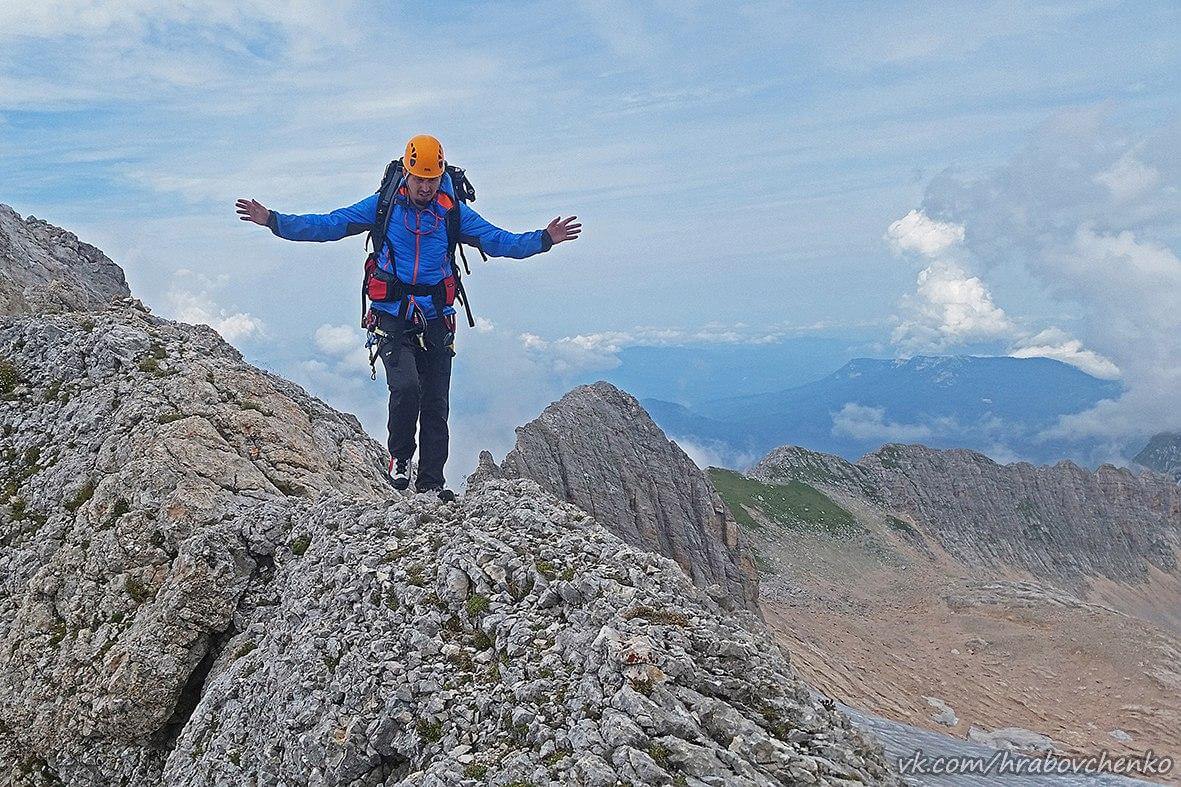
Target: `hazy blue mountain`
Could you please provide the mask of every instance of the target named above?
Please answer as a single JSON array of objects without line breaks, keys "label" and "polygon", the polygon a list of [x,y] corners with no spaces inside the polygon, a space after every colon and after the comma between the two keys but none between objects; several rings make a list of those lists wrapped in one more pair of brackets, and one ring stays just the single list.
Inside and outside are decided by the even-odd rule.
[{"label": "hazy blue mountain", "polygon": [[1120,395],[1121,383],[1099,379],[1054,359],[965,356],[934,357],[922,356],[904,360],[859,358],[818,380],[770,393],[716,399],[685,406],[649,399],[643,403],[669,435],[711,446],[724,456],[758,454],[784,444],[794,444],[855,459],[887,442],[916,442],[939,448],[964,447],[982,451],[1001,458],[1048,462],[1085,453],[1087,446],[1040,439],[1039,434],[1063,415],[1083,411],[1103,399]]},{"label": "hazy blue mountain", "polygon": [[855,342],[846,338],[800,337],[767,344],[718,344],[687,347],[658,347],[640,346],[624,348],[619,354],[620,365],[614,369],[589,376],[583,382],[604,379],[640,399],[653,398],[694,406],[714,399],[776,391],[814,381],[827,375],[858,354]]}]

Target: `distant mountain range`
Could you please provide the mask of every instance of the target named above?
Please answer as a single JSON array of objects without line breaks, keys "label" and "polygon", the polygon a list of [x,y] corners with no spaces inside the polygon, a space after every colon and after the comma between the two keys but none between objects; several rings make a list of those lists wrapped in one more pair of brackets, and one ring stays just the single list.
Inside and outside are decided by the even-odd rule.
[{"label": "distant mountain range", "polygon": [[1023,459],[1034,462],[1051,462],[1066,457],[1084,457],[1091,445],[1046,437],[1041,434],[1063,416],[1085,410],[1102,400],[1120,396],[1121,383],[1099,379],[1054,359],[968,356],[919,356],[904,360],[863,358],[851,360],[836,371],[815,381],[769,393],[717,399],[685,405],[653,397],[642,401],[656,422],[672,437],[706,447],[736,464],[787,443],[855,459],[887,442],[922,443],[933,447],[974,449],[1004,460]]},{"label": "distant mountain range", "polygon": [[690,407],[721,398],[769,392],[814,381],[832,372],[848,361],[866,352],[857,348],[865,342],[855,337],[808,336],[787,338],[773,343],[703,344],[688,346],[635,346],[623,348],[618,354],[619,366],[606,371],[596,370],[580,381],[588,384],[605,379],[641,400],[648,398],[678,402]]},{"label": "distant mountain range", "polygon": [[764,617],[788,648],[797,667],[814,687],[837,700],[907,723],[943,730],[978,741],[1008,736],[1061,751],[1174,747],[1181,721],[1181,565],[1181,488],[1162,476],[1107,466],[1089,472],[1068,461],[1044,465],[998,464],[975,452],[888,444],[854,462],[790,445],[776,449],[745,474],[710,467],[711,480],[752,545]]}]

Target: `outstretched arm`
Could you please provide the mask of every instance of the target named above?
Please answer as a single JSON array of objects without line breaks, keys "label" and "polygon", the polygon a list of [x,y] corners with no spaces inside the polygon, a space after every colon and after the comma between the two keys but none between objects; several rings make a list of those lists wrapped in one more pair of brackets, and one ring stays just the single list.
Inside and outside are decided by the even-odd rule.
[{"label": "outstretched arm", "polygon": [[496,227],[484,219],[470,207],[461,202],[460,207],[460,234],[463,242],[478,247],[491,256],[508,257],[520,259],[549,250],[554,244],[576,238],[581,230],[581,224],[574,224],[575,216],[563,221],[556,219],[546,229],[517,234]]},{"label": "outstretched arm", "polygon": [[338,240],[370,229],[375,220],[378,195],[374,194],[353,205],[341,208],[326,214],[284,214],[269,210],[255,200],[239,199],[236,203],[237,212],[242,220],[269,227],[274,234],[285,239],[301,241],[329,241]]}]

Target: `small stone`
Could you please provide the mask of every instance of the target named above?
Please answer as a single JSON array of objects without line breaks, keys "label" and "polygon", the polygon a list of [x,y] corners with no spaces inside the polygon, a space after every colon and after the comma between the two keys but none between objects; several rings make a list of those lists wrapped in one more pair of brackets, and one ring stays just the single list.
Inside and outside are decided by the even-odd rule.
[{"label": "small stone", "polygon": [[934,697],[925,696],[924,698],[931,707],[936,709],[937,712],[931,716],[931,719],[937,723],[950,727],[956,726],[959,721],[952,708],[941,699]]},{"label": "small stone", "polygon": [[456,567],[452,567],[447,571],[445,586],[445,596],[448,600],[457,601],[463,601],[467,599],[470,586],[470,581],[466,573]]}]

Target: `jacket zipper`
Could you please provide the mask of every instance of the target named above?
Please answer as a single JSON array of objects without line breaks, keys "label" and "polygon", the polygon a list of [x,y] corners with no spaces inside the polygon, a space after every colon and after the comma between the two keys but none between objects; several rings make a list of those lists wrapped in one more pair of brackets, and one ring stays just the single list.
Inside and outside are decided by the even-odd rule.
[{"label": "jacket zipper", "polygon": [[[421,238],[419,231],[421,228],[421,211],[416,211],[416,219],[414,237],[415,235],[415,258],[411,284],[416,284],[419,267],[420,253],[420,242]],[[411,308],[417,308],[415,297],[411,294],[409,301]]]}]

